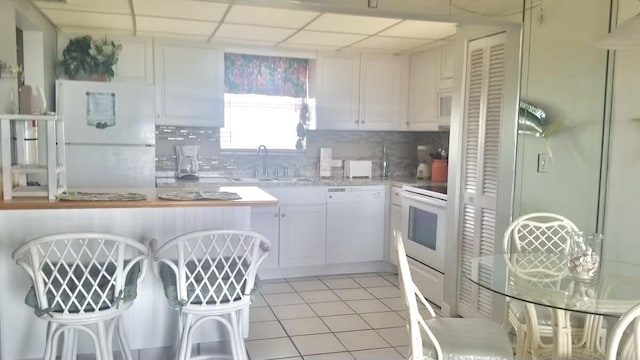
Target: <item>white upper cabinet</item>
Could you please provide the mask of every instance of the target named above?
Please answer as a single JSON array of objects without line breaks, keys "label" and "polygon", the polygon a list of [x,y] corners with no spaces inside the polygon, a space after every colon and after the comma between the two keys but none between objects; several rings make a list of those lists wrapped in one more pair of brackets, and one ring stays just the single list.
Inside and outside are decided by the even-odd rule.
[{"label": "white upper cabinet", "polygon": [[317,100],[316,104],[317,128],[325,130],[349,130],[358,129],[359,121],[359,90],[360,80],[359,76],[360,68],[359,56],[322,56],[317,59]]},{"label": "white upper cabinet", "polygon": [[361,58],[360,83],[360,121],[359,128],[365,130],[399,130],[403,128],[406,121],[407,111],[408,56],[378,55],[363,54]]},{"label": "white upper cabinet", "polygon": [[151,84],[154,82],[153,75],[153,51],[151,39],[139,39],[128,39],[116,42],[122,44],[123,48],[119,56],[118,62],[115,66],[114,71],[115,75],[112,81],[117,82],[141,81]]},{"label": "white upper cabinet", "polygon": [[156,124],[167,125],[217,127],[224,127],[224,56],[221,50],[193,45],[171,44],[155,44],[155,68],[157,92],[157,115]]},{"label": "white upper cabinet", "polygon": [[404,56],[382,55],[366,54],[368,55],[334,56],[319,56],[318,61],[317,89],[317,119],[318,129],[331,130],[402,130],[406,119],[408,70],[408,57]]},{"label": "white upper cabinet", "polygon": [[453,75],[452,44],[432,49],[411,56],[410,61],[409,99],[407,129],[415,131],[437,131],[450,124],[451,102],[451,90]]}]

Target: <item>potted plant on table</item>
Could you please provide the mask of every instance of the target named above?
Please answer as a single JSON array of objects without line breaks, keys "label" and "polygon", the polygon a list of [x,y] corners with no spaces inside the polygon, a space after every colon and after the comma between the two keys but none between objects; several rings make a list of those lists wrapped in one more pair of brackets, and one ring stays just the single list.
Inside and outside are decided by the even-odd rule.
[{"label": "potted plant on table", "polygon": [[113,66],[117,64],[120,51],[121,51],[123,46],[105,38],[98,40],[93,40],[91,36],[85,35],[70,40],[63,52],[63,58],[61,62],[63,73],[71,79],[82,80],[109,81],[114,75]]}]

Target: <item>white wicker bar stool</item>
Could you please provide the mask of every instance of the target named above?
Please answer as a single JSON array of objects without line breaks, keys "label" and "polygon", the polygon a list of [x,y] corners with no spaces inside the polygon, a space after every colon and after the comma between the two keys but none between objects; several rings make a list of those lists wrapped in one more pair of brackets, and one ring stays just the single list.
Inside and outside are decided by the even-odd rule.
[{"label": "white wicker bar stool", "polygon": [[[170,305],[179,312],[180,336],[176,359],[182,360],[196,359],[191,354],[194,333],[204,322],[218,322],[229,334],[231,345],[231,358],[235,360],[247,359],[243,333],[243,321],[247,318],[258,266],[267,256],[271,244],[269,240],[259,233],[242,230],[208,230],[188,233],[175,237],[158,248],[155,240],[152,245],[155,260],[158,265],[157,270],[163,283],[166,297]],[[197,357],[210,359],[211,355]]]},{"label": "white wicker bar stool", "polygon": [[26,242],[15,250],[12,256],[15,262],[25,269],[34,283],[24,302],[35,309],[36,316],[47,321],[46,343],[43,360],[55,360],[58,354],[58,345],[62,334],[63,345],[61,352],[61,360],[76,359],[78,337],[80,333],[86,334],[92,340],[97,360],[113,360],[113,339],[116,338],[124,359],[128,360],[132,359],[121,321],[121,316],[132,304],[137,295],[137,284],[146,271],[148,256],[148,247],[132,239],[112,234],[98,233],[69,233],[43,236]]}]

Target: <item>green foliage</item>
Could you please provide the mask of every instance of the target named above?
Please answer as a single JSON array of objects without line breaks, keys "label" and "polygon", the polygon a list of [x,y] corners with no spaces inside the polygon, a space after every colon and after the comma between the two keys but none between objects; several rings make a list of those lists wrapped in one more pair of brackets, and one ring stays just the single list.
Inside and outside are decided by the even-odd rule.
[{"label": "green foliage", "polygon": [[63,71],[66,76],[73,79],[88,79],[94,74],[105,74],[109,80],[114,76],[113,66],[117,63],[119,54],[123,46],[105,38],[98,40],[93,40],[91,36],[86,35],[71,39],[63,52],[63,58],[61,62]]}]

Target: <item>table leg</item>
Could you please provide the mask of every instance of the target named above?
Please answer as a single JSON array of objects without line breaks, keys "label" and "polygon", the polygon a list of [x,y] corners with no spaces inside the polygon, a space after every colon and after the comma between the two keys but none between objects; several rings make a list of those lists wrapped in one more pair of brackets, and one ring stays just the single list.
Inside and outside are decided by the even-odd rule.
[{"label": "table leg", "polygon": [[570,359],[572,355],[572,338],[570,320],[570,312],[563,310],[552,308],[552,323],[554,343],[554,359]]}]

